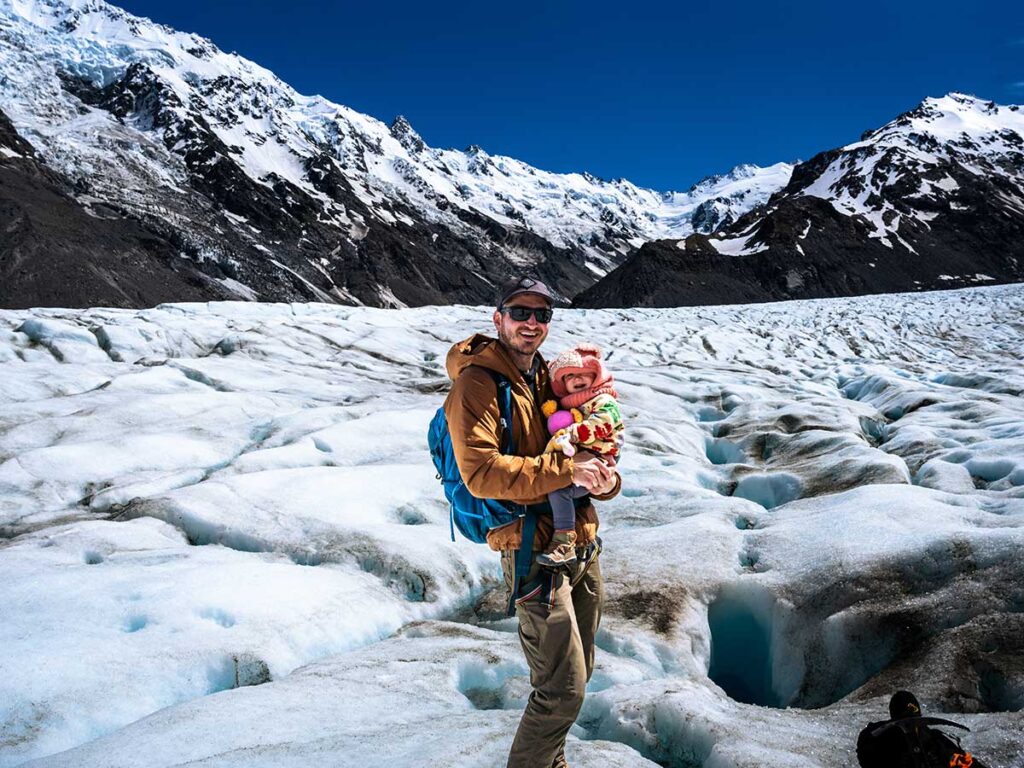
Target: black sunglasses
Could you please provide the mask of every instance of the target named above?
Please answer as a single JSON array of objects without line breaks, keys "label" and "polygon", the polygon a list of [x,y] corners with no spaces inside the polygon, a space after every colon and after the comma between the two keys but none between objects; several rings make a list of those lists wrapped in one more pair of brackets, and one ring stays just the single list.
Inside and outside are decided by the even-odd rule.
[{"label": "black sunglasses", "polygon": [[552,320],[553,312],[552,308],[539,308],[519,306],[506,306],[499,311],[502,313],[507,313],[515,322],[523,322],[528,320],[532,314],[536,319],[538,323],[547,324]]}]

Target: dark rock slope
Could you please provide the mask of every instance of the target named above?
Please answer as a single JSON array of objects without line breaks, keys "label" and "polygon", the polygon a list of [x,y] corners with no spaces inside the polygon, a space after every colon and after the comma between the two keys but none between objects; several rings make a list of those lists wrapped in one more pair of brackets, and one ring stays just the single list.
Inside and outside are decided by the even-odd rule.
[{"label": "dark rock slope", "polygon": [[38,162],[32,147],[17,134],[6,115],[0,113],[0,236],[0,308],[22,307],[29,297],[33,304],[53,306],[147,306],[167,301],[235,298],[232,293],[184,257],[172,241],[107,207],[99,205],[88,210],[72,196],[68,181]]}]

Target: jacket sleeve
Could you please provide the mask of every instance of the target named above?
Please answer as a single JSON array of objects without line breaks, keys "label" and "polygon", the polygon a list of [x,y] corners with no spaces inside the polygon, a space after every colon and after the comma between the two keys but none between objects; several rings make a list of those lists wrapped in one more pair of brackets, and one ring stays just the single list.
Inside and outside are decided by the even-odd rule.
[{"label": "jacket sleeve", "polygon": [[456,461],[466,487],[475,497],[504,500],[523,503],[572,484],[573,463],[571,459],[560,453],[547,453],[534,457],[503,455],[500,450],[500,418],[495,381],[485,372],[469,368],[459,375],[444,406]]},{"label": "jacket sleeve", "polygon": [[872,722],[862,729],[858,737],[856,748],[856,753],[859,765],[863,768],[879,768],[882,757],[879,753],[878,741],[876,736],[872,735],[873,729],[879,726],[879,722]]},{"label": "jacket sleeve", "polygon": [[[959,741],[939,731],[929,728],[928,732],[932,737],[932,752],[942,765],[954,766],[969,765],[973,768],[985,768],[984,764],[972,756],[970,764],[965,760],[967,750],[962,747]],[[955,760],[958,756],[961,760]]]}]

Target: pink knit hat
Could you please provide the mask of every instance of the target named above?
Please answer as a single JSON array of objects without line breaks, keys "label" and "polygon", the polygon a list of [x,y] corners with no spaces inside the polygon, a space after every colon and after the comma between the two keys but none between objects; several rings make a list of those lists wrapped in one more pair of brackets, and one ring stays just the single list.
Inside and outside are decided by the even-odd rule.
[{"label": "pink knit hat", "polygon": [[[575,407],[603,391],[609,392],[616,397],[613,389],[614,381],[612,376],[603,365],[601,348],[593,344],[581,343],[574,348],[564,351],[547,364],[553,392],[562,402],[563,407],[567,406],[566,399],[571,399],[578,402],[570,403],[567,407]],[[594,373],[595,379],[590,389],[570,395],[564,384],[564,377],[572,373]]]}]

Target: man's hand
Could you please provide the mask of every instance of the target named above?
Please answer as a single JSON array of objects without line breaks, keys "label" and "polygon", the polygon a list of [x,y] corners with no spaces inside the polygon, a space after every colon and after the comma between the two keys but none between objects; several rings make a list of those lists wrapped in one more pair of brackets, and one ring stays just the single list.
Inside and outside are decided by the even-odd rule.
[{"label": "man's hand", "polygon": [[617,476],[616,472],[613,468],[611,471],[611,475],[608,481],[603,487],[595,489],[592,492],[597,495],[601,496],[610,493],[615,489],[617,482]]},{"label": "man's hand", "polygon": [[582,486],[592,493],[606,492],[614,486],[615,478],[615,473],[606,463],[596,456],[574,460],[573,475],[572,480],[574,484]]}]

